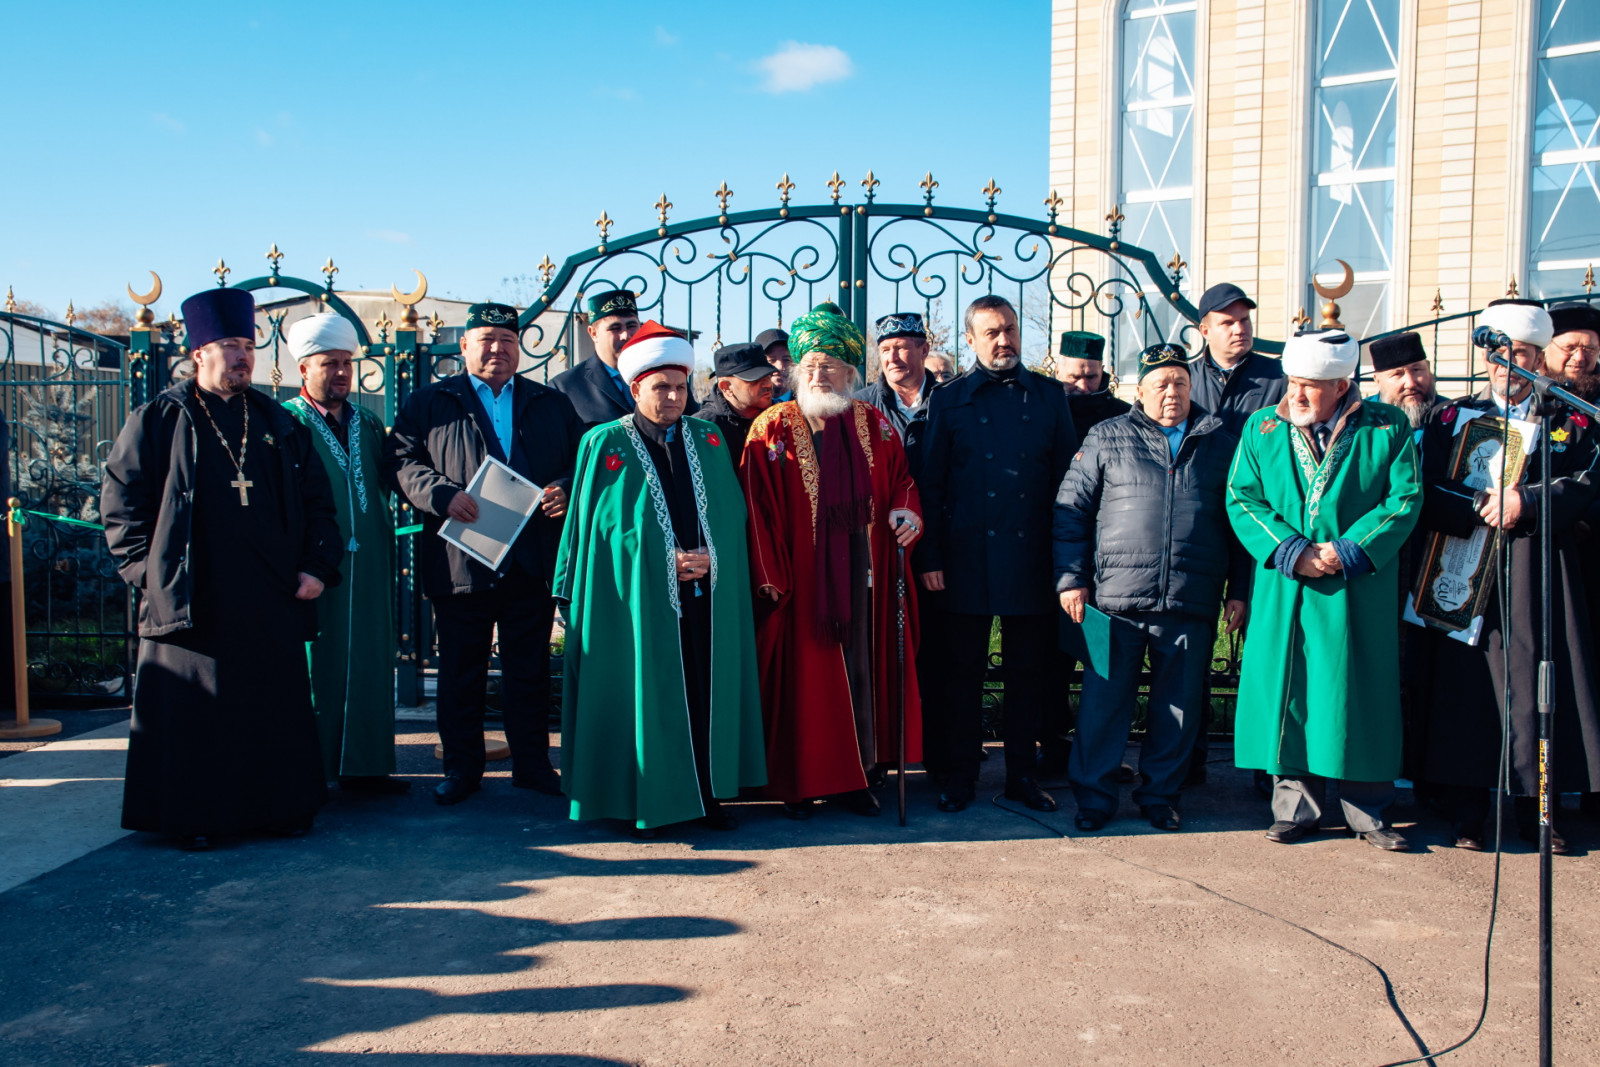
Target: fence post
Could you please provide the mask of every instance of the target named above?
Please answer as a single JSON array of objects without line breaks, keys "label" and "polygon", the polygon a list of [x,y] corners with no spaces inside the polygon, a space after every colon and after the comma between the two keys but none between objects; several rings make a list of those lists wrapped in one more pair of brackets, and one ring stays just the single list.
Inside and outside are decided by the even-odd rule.
[{"label": "fence post", "polygon": [[[396,699],[401,704],[414,707],[422,702],[423,690],[421,678],[423,644],[420,623],[421,602],[416,585],[416,567],[420,553],[417,548],[418,539],[415,535],[397,538],[396,634],[398,638],[396,658]],[[418,324],[403,319],[392,345],[385,345],[382,352],[387,382],[385,406],[390,431],[398,412],[421,381],[422,367],[427,358],[425,349],[417,344]],[[399,529],[419,521],[417,514],[401,494],[397,499],[395,526]],[[407,307],[407,311],[415,315],[414,308]]]},{"label": "fence post", "polygon": [[45,718],[30,719],[26,647],[27,636],[25,614],[22,556],[23,515],[19,498],[10,498],[8,502],[7,527],[9,546],[10,588],[11,592],[9,608],[12,622],[12,658],[14,677],[15,713],[11,719],[0,720],[0,739],[12,740],[40,737],[59,733],[63,727],[59,721]]}]

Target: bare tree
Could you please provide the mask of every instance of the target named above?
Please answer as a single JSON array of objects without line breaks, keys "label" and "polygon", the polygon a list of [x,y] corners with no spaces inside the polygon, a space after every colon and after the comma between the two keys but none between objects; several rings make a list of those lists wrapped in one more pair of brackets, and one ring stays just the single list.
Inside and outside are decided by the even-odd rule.
[{"label": "bare tree", "polygon": [[77,328],[106,336],[123,336],[130,333],[135,322],[133,308],[123,301],[108,300],[75,312],[75,324]]}]

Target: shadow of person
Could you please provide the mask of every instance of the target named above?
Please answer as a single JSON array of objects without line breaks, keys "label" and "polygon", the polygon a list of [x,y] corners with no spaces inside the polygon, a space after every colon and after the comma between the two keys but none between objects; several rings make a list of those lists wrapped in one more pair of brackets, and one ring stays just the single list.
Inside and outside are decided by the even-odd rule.
[{"label": "shadow of person", "polygon": [[[508,842],[493,827],[481,827],[472,850],[465,842],[423,851],[427,862],[413,862],[412,852],[366,841],[355,846],[339,832],[219,853],[185,855],[120,843],[0,896],[0,921],[12,933],[0,984],[0,1033],[9,1062],[75,1066],[93,1063],[325,1063],[368,1044],[400,1063],[448,1064],[466,1055],[427,1052],[427,1046],[490,1045],[474,1058],[540,1065],[610,1065],[611,1059],[552,1053],[529,1027],[488,1018],[605,1010],[680,1002],[695,995],[693,986],[668,982],[554,983],[540,980],[544,946],[568,942],[667,942],[726,937],[742,930],[734,921],[697,915],[639,915],[560,921],[532,914],[548,880],[718,876],[750,869],[748,861],[680,856],[613,860]],[[437,1020],[419,1039],[396,1031],[425,1020]],[[451,1016],[479,1016],[483,1023],[462,1023]],[[474,867],[454,861],[475,856]]]}]

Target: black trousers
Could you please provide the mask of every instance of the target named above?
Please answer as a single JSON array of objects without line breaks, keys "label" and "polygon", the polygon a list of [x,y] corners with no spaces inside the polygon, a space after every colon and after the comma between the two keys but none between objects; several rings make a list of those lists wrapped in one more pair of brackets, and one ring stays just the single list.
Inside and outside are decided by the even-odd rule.
[{"label": "black trousers", "polygon": [[[982,743],[982,692],[988,661],[992,616],[950,613],[942,615],[945,682],[935,700],[925,703],[924,742],[929,772],[957,779],[977,780],[977,755]],[[1052,669],[1057,663],[1057,620],[1055,614],[1000,616],[1004,694],[1002,724],[1007,779],[1035,776],[1036,742],[1051,687]]]},{"label": "black trousers", "polygon": [[482,776],[486,762],[483,730],[489,662],[497,625],[502,676],[502,716],[514,774],[534,772],[550,765],[548,727],[550,711],[549,646],[555,606],[547,583],[515,566],[492,589],[437,598],[432,601],[438,637],[439,663],[436,708],[437,725],[444,752],[444,774],[475,782]]}]

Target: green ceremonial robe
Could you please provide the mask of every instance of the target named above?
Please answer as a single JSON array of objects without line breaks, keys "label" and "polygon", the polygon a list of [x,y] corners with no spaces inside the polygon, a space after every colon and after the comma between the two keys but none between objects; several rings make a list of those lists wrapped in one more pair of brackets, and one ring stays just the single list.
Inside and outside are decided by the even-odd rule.
[{"label": "green ceremonial robe", "polygon": [[[698,783],[681,651],[671,521],[654,467],[630,416],[592,428],[580,444],[553,587],[566,621],[560,775],[573,819],[616,817],[648,829],[705,815]],[[701,525],[711,557],[711,676],[709,747],[711,793],[720,800],[767,782],[746,538],[746,507],[726,440],[714,424],[687,416],[681,420]]]},{"label": "green ceremonial robe", "polygon": [[[1345,410],[1320,465],[1305,434],[1288,423],[1287,402],[1255,413],[1245,424],[1230,475],[1227,510],[1236,535],[1257,562],[1234,725],[1236,765],[1288,776],[1312,775],[1367,782],[1392,780],[1401,773],[1402,723],[1399,702],[1399,554],[1422,507],[1419,462],[1410,426],[1399,408],[1357,399]],[[1350,580],[1339,574],[1308,579],[1273,569],[1273,555],[1283,541],[1298,534],[1318,543],[1347,537],[1363,550],[1374,569]]]},{"label": "green ceremonial robe", "polygon": [[339,532],[347,549],[340,566],[342,581],[317,599],[318,639],[308,645],[313,697],[327,777],[388,775],[395,771],[394,671],[396,651],[394,590],[396,555],[389,491],[380,474],[384,429],[377,417],[353,404],[346,405],[351,415],[348,432],[352,446],[349,455],[321,414],[301,395],[284,404],[294,417],[310,429],[315,451],[327,470],[336,501]]}]

